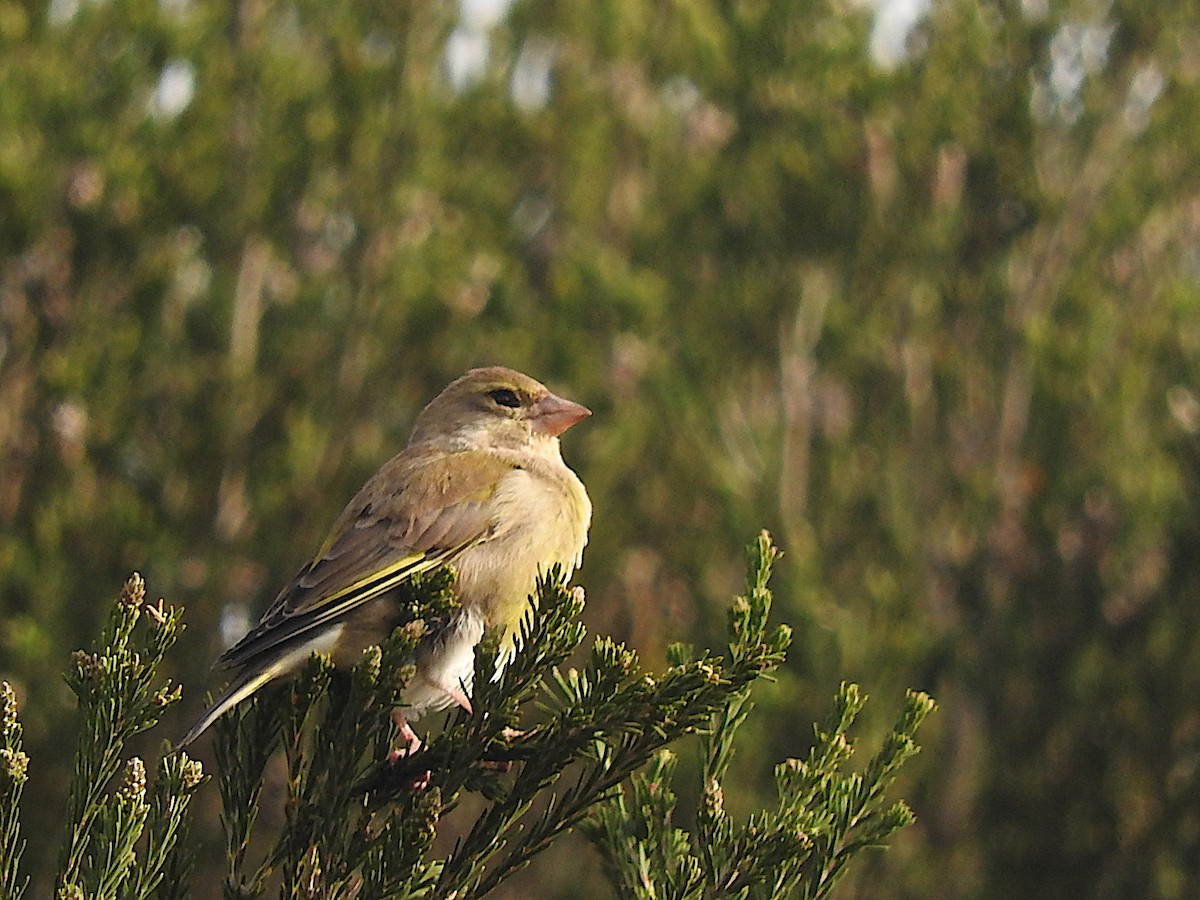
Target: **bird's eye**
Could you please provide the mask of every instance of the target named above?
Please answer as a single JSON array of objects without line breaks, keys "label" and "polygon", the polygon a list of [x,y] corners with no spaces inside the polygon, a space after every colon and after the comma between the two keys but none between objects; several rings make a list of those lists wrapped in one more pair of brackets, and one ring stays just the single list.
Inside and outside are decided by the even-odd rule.
[{"label": "bird's eye", "polygon": [[516,408],[520,406],[520,400],[515,392],[511,389],[501,388],[489,392],[489,395],[498,405],[510,408]]}]

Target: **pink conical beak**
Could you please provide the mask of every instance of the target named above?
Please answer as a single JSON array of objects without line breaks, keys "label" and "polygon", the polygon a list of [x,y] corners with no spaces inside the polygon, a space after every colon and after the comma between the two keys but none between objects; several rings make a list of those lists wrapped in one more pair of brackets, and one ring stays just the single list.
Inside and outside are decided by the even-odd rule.
[{"label": "pink conical beak", "polygon": [[572,426],[592,414],[589,409],[579,404],[550,393],[535,402],[532,407],[533,415],[531,419],[535,431],[552,436],[560,435]]}]

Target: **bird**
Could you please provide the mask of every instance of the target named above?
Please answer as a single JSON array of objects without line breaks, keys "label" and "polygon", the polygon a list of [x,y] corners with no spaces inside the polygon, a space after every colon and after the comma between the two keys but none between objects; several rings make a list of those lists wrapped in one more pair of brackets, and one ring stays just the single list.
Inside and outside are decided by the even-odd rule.
[{"label": "bird", "polygon": [[556,395],[534,378],[501,366],[471,369],[445,388],[418,414],[407,445],[367,480],[336,520],[314,557],[283,587],[255,627],[219,657],[216,666],[234,671],[229,684],[176,745],[177,750],[195,741],[219,717],[270,682],[297,671],[314,652],[329,653],[336,666],[360,658],[363,650],[384,640],[401,620],[396,588],[414,576],[447,564],[455,569],[459,606],[443,628],[424,637],[414,653],[415,676],[409,681],[393,714],[409,753],[421,746],[409,723],[424,712],[457,705],[469,711],[474,649],[487,628],[502,627],[501,658],[512,651],[516,628],[528,607],[539,575],[558,565],[568,577],[581,563],[591,521],[592,506],[581,480],[563,461],[559,436],[592,413],[586,407]]}]

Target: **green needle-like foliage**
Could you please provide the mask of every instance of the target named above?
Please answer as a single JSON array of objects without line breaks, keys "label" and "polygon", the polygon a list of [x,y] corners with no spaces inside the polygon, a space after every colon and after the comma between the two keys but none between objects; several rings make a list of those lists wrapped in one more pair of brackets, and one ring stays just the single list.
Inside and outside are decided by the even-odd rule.
[{"label": "green needle-like foliage", "polygon": [[[472,713],[460,712],[418,753],[397,759],[390,752],[397,735],[384,711],[396,704],[409,671],[404,664],[422,631],[452,609],[451,575],[445,572],[412,586],[413,621],[381,649],[372,648],[347,676],[335,676],[327,660],[316,656],[292,686],[290,705],[279,729],[289,763],[287,820],[277,844],[250,876],[241,874],[272,733],[277,697],[253,701],[219,727],[219,758],[232,866],[226,896],[257,897],[278,871],[286,897],[340,895],[348,891],[371,897],[449,896],[482,897],[574,825],[666,744],[705,727],[727,700],[780,663],[790,635],[785,627],[767,632],[762,606],[738,606],[731,615],[731,655],[726,659],[705,656],[675,665],[659,678],[642,671],[636,653],[605,638],[597,639],[582,669],[559,670],[584,640],[582,590],[563,587],[560,572],[549,572],[538,584],[536,605],[522,624],[512,658],[498,666],[499,634],[488,634],[477,651]],[[441,817],[469,791],[486,798],[487,806],[445,860],[430,859],[427,852]],[[761,596],[774,552],[762,538],[752,597]],[[516,731],[527,714],[534,720],[523,732]]]},{"label": "green needle-like foliage", "polygon": [[22,727],[17,717],[17,703],[13,689],[7,681],[0,681],[0,900],[18,900],[23,895],[27,881],[19,875],[18,869],[25,843],[20,834],[19,805],[24,785],[28,779],[28,758],[22,748]]},{"label": "green needle-like foliage", "polygon": [[[621,897],[822,897],[863,847],[881,845],[912,816],[903,804],[886,807],[882,795],[902,761],[917,750],[911,736],[933,702],[914,693],[893,734],[861,774],[842,771],[851,751],[846,735],[863,703],[856,687],[846,684],[806,760],[791,760],[777,768],[778,806],[737,825],[724,810],[721,785],[732,756],[734,734],[750,710],[749,689],[781,664],[792,635],[786,626],[769,626],[771,566],[777,553],[765,532],[751,545],[748,590],[729,609],[727,654],[719,656],[674,647],[669,668],[659,676],[644,671],[635,652],[607,638],[596,638],[579,668],[564,668],[585,640],[582,589],[565,587],[557,570],[544,575],[510,654],[501,653],[501,634],[488,632],[476,652],[471,712],[458,711],[419,748],[398,749],[399,731],[391,717],[413,672],[411,655],[424,635],[443,626],[456,607],[453,570],[437,571],[406,586],[409,620],[347,671],[336,671],[326,656],[314,655],[295,678],[269,687],[222,718],[213,731],[227,853],[224,897],[351,898],[483,897],[570,829],[584,825],[601,847]],[[179,610],[145,604],[141,578],[132,577],[93,650],[76,653],[68,678],[84,717],[57,888],[59,898],[184,898],[192,859],[185,840],[187,803],[204,778],[197,763],[168,750],[151,785],[142,759],[122,754],[128,738],[154,726],[181,691],[156,679],[155,669],[182,629]],[[20,896],[17,806],[26,771],[12,693],[5,685],[0,733],[0,824],[5,838],[0,860],[5,899]],[[703,735],[704,788],[694,836],[673,827],[673,741],[694,732]],[[281,749],[286,766],[285,802],[278,833],[260,834],[267,764]],[[442,819],[471,794],[483,808],[448,853],[433,851]]]},{"label": "green needle-like foliage", "polygon": [[[386,763],[397,735],[389,714],[413,671],[408,661],[422,633],[444,620],[455,604],[450,570],[414,580],[406,589],[412,617],[384,646],[367,648],[360,663],[346,673],[335,672],[327,657],[314,655],[291,684],[267,689],[219,720],[216,727],[216,756],[228,853],[225,897],[256,898],[266,891],[273,877],[279,877],[282,896],[394,896],[397,885],[407,885],[411,895],[432,879],[421,868],[423,852],[435,833],[427,824],[438,807],[436,790],[415,790]],[[287,797],[284,828],[263,860],[252,861],[246,858],[259,813],[263,775],[271,755],[282,745],[287,761]],[[385,804],[374,806],[365,788],[382,767],[396,788]]]},{"label": "green needle-like foliage", "polygon": [[[156,725],[164,711],[180,699],[181,687],[159,680],[155,671],[182,631],[181,610],[146,602],[143,579],[136,574],[127,581],[98,640],[91,650],[76,652],[66,678],[78,700],[83,719],[69,796],[58,879],[60,898],[88,897],[96,900],[183,896],[189,863],[181,842],[189,799],[204,779],[200,765],[182,754],[162,761],[155,783],[148,791],[145,764],[136,756],[121,763],[127,740]],[[123,765],[124,772],[114,790],[112,785]]]},{"label": "green needle-like foliage", "polygon": [[[903,762],[918,751],[912,735],[935,705],[927,695],[910,691],[901,718],[862,774],[843,770],[853,753],[847,734],[866,701],[855,684],[842,684],[827,723],[815,730],[815,741],[805,760],[790,759],[776,767],[777,806],[751,815],[743,825],[734,821],[725,809],[722,783],[732,758],[735,733],[750,711],[749,682],[742,683],[711,713],[702,743],[703,784],[694,835],[673,826],[677,802],[671,788],[678,758],[669,750],[660,751],[647,770],[632,777],[627,790],[599,806],[587,822],[587,831],[604,856],[606,867],[621,896],[654,900],[721,897],[753,898],[826,897],[849,861],[865,848],[883,846],[896,831],[913,821],[912,813],[902,801],[887,806],[882,795]],[[744,663],[762,659],[762,640],[771,603],[767,582],[774,550],[764,534],[751,549],[749,592],[735,601],[730,613],[730,659]],[[674,648],[677,659],[686,655],[686,648]]]}]

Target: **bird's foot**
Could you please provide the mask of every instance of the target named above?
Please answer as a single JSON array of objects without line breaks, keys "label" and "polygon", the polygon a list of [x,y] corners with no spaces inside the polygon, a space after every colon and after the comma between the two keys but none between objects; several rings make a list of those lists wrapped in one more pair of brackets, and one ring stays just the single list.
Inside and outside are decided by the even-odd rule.
[{"label": "bird's foot", "polygon": [[[393,721],[400,730],[401,746],[392,748],[386,757],[385,767],[390,770],[414,768],[411,764],[412,759],[424,746],[422,740],[412,729],[403,713],[400,709],[393,709],[392,714]],[[432,774],[430,770],[425,769],[410,773],[396,773],[402,785],[412,791],[423,791],[428,789],[431,783]]]},{"label": "bird's foot", "polygon": [[526,737],[530,732],[509,727],[504,727],[498,736],[503,744],[502,748],[493,744],[492,752],[480,759],[479,766],[484,770],[497,772],[503,774],[511,770],[514,760],[527,758],[525,754],[521,749],[512,747],[515,743]]},{"label": "bird's foot", "polygon": [[411,792],[424,792],[430,788],[432,781],[432,774],[430,770],[426,769],[408,779],[405,785]]},{"label": "bird's foot", "polygon": [[400,730],[400,735],[403,746],[394,749],[389,753],[388,760],[393,763],[400,759],[413,756],[422,749],[423,743],[420,738],[413,730],[402,712],[398,709],[393,709],[392,716],[394,722]]}]

